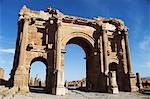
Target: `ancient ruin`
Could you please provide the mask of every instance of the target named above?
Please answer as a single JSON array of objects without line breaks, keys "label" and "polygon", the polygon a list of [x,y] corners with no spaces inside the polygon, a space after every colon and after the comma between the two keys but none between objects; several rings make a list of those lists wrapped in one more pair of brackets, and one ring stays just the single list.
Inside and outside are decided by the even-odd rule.
[{"label": "ancient ruin", "polygon": [[37,74],[36,77],[31,77],[30,81],[29,82],[29,86],[36,86],[41,87],[45,87],[45,81],[42,81],[38,76]]},{"label": "ancient ruin", "polygon": [[70,81],[65,81],[65,87],[71,89],[75,89],[82,88],[86,87],[86,79],[81,79],[83,80]]},{"label": "ancient ruin", "polygon": [[[72,16],[65,15],[59,11],[54,9],[50,7],[45,11],[35,11],[30,9],[25,6],[19,11],[18,29],[18,33],[16,43],[16,49],[14,59],[13,68],[11,72],[10,82],[12,87],[17,90],[21,92],[29,92],[29,78],[30,68],[31,64],[36,61],[40,61],[44,63],[47,67],[46,68],[46,89],[47,93],[58,95],[65,95],[65,90],[64,83],[65,85],[64,76],[64,55],[66,52],[64,47],[68,44],[76,44],[83,48],[86,54],[86,90],[88,91],[109,92],[110,88],[111,88],[113,94],[113,92],[117,93],[116,90],[123,91],[137,91],[136,81],[136,77],[132,72],[132,66],[130,60],[130,51],[128,43],[128,28],[124,24],[122,20],[114,18],[109,18],[99,17],[90,19]],[[112,72],[112,76],[108,75]]]},{"label": "ancient ruin", "polygon": [[2,68],[0,68],[0,79],[4,79],[4,69]]}]

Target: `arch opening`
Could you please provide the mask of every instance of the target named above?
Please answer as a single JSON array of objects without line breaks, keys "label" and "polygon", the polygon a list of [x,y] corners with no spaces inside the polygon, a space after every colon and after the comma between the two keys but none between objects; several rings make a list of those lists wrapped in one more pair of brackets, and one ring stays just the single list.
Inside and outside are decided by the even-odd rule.
[{"label": "arch opening", "polygon": [[75,44],[68,44],[67,46],[66,44],[65,50],[66,48],[67,52],[64,57],[65,57],[64,69],[65,73],[65,80],[66,84],[68,81],[68,86],[64,86],[67,87],[69,89],[76,89],[80,87],[81,87],[81,83],[82,83],[82,87],[84,86],[85,88],[86,84],[85,80],[86,76],[86,60],[84,59],[85,57],[85,53],[83,49],[79,46]]},{"label": "arch opening", "polygon": [[[94,49],[88,40],[84,38],[80,37],[75,37],[73,38],[72,38],[68,41],[64,47],[64,49],[66,49],[68,53],[67,53],[63,56],[65,61],[65,63],[64,70],[68,72],[67,70],[69,68],[71,69],[70,74],[68,73],[67,76],[68,74],[71,78],[71,79],[67,79],[68,77],[65,77],[65,80],[71,80],[69,81],[65,81],[65,87],[69,89],[74,89],[85,90],[89,89],[87,88],[93,86],[91,85],[93,80],[92,79],[91,80],[92,76],[90,72],[94,69],[91,68],[93,64],[92,62],[91,62],[93,58],[90,58],[94,56],[92,55],[94,51]],[[69,55],[70,53],[70,57],[69,59]],[[72,79],[73,77],[75,79]],[[90,86],[89,84],[90,81]],[[73,68],[72,66],[73,64]],[[64,75],[66,76],[66,74]],[[77,65],[79,66],[76,66]]]},{"label": "arch opening", "polygon": [[29,85],[28,83],[30,90],[30,92],[42,93],[46,93],[46,82],[47,76],[46,78],[47,74],[47,63],[45,59],[41,58],[36,58],[32,60],[30,65],[29,74]]}]

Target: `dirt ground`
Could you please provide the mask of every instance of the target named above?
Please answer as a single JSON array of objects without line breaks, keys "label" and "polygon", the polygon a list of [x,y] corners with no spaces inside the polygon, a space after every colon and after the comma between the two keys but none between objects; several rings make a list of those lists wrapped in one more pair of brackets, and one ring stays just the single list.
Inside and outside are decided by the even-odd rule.
[{"label": "dirt ground", "polygon": [[[67,94],[64,96],[59,96],[48,94],[43,93],[39,93],[31,92],[24,95],[20,95],[18,94],[13,96],[13,99],[150,99],[150,95],[147,95],[141,94],[137,92],[132,93],[130,92],[121,92],[118,94],[101,93],[91,92],[85,92],[74,90],[69,90],[68,94]],[[4,99],[8,99],[6,96]]]}]

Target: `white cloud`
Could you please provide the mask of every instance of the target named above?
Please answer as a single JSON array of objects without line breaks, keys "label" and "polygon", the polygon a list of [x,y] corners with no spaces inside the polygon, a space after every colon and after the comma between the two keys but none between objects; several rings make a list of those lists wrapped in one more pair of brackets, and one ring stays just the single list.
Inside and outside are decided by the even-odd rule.
[{"label": "white cloud", "polygon": [[140,50],[141,49],[145,51],[150,51],[150,39],[148,35],[147,37],[145,37],[143,41],[139,43]]},{"label": "white cloud", "polygon": [[0,49],[0,52],[9,53],[15,54],[13,53],[15,53],[15,49],[11,48],[9,49]]}]

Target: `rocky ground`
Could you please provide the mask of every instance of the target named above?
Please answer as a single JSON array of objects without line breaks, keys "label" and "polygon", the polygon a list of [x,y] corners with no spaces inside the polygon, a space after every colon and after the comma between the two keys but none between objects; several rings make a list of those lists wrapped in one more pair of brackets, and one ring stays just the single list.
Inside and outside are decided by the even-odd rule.
[{"label": "rocky ground", "polygon": [[67,92],[69,93],[64,96],[59,96],[48,94],[46,94],[43,88],[39,88],[35,87],[30,88],[31,93],[27,93],[23,95],[22,95],[18,93],[16,95],[15,89],[9,89],[3,86],[1,86],[0,89],[0,99],[150,99],[150,91],[148,90],[144,92],[147,94],[143,94],[136,92],[121,92],[118,94],[101,93],[91,92],[85,92],[77,90],[70,90]]},{"label": "rocky ground", "polygon": [[[83,92],[75,90],[69,90],[69,93],[67,95],[63,96],[57,96],[49,94],[41,93],[39,93],[31,92],[24,95],[21,95],[17,94],[12,96],[11,99],[150,99],[150,95],[146,95],[135,92],[134,93],[126,92],[120,92],[120,93],[115,95],[113,94],[104,93],[88,92]],[[5,97],[2,99],[10,99],[10,97]]]}]

